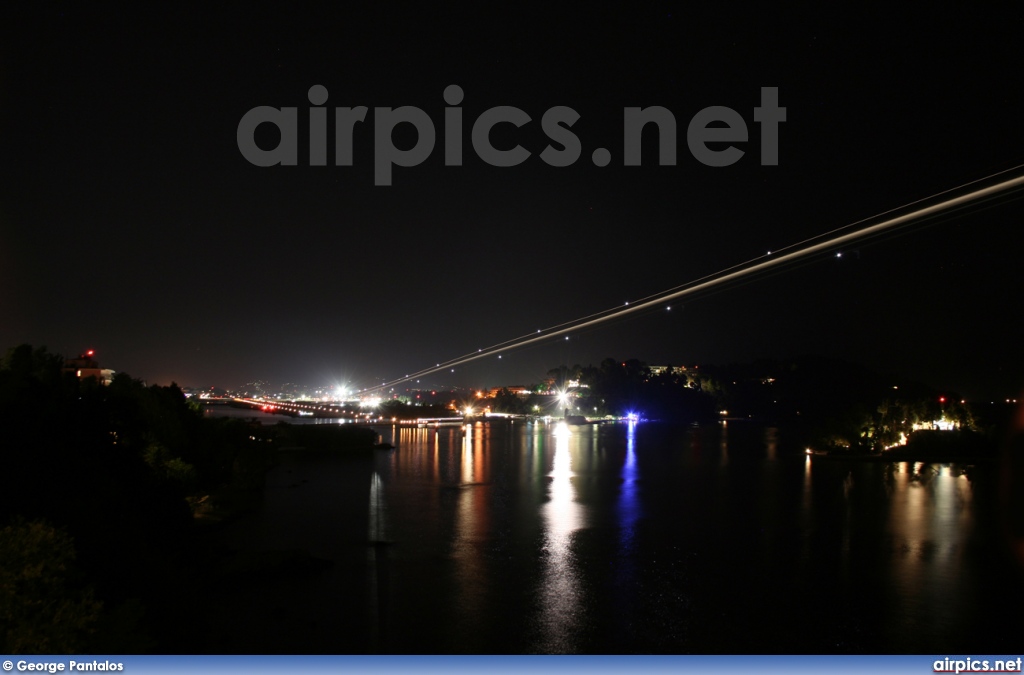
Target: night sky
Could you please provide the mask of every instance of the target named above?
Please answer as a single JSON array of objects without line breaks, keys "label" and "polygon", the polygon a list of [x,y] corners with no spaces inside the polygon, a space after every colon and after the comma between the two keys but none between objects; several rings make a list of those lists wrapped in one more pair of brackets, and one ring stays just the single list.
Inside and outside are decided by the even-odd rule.
[{"label": "night sky", "polygon": [[[1020,82],[1022,18],[974,8],[865,13],[854,5],[801,12],[662,4],[636,11],[597,6],[581,13],[414,11],[384,5],[372,13],[333,2],[323,11],[281,6],[274,10],[116,9],[48,4],[31,12],[3,9],[0,45],[0,348],[28,342],[68,355],[95,348],[102,365],[156,383],[233,387],[248,381],[370,384],[666,289],[901,205],[1024,163],[1024,96]],[[425,386],[528,384],[559,364],[597,363],[608,355],[659,364],[725,363],[813,354],[842,358],[982,399],[1018,395],[1024,385],[1020,305],[1023,201],[1012,195],[830,254],[658,310],[424,379]],[[409,105],[426,111],[438,132],[434,151],[420,166],[394,168],[392,186],[374,186],[373,108]],[[238,151],[235,130],[246,111],[258,106],[299,107],[299,166],[254,167]],[[728,106],[743,116],[750,134],[741,159],[729,167],[705,167],[687,150],[686,129],[692,116],[707,106]],[[657,105],[674,112],[678,129],[676,166],[659,166],[653,132],[644,137],[643,167],[623,167],[622,117],[624,107]],[[518,167],[493,167],[477,158],[469,128],[484,110],[500,104],[523,109],[531,123],[495,127],[491,141],[502,150],[521,144],[532,156]],[[538,155],[549,144],[539,120],[554,105],[574,108],[582,155],[571,167],[548,167]],[[763,87],[777,87],[788,118],[780,125],[779,166],[760,164],[760,128],[753,117]],[[319,83],[329,90],[329,165],[308,166],[308,89]],[[444,91],[452,83],[463,88],[463,166],[444,166]],[[367,119],[354,129],[354,166],[333,166],[333,107],[368,106]],[[611,150],[610,166],[595,167],[590,155],[598,146]],[[393,135],[401,148],[416,142],[407,126]],[[272,148],[277,138],[263,126],[256,141]]]}]

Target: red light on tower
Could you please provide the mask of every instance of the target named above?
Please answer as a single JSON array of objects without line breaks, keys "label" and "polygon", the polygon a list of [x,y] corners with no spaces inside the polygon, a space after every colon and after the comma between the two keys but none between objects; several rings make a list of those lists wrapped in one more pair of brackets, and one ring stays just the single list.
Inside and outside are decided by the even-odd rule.
[{"label": "red light on tower", "polygon": [[94,355],[94,350],[91,350],[91,349],[86,352],[86,355],[90,357]]},{"label": "red light on tower", "polygon": [[942,396],[939,398],[939,402],[941,403],[945,403],[946,401],[946,397]]}]

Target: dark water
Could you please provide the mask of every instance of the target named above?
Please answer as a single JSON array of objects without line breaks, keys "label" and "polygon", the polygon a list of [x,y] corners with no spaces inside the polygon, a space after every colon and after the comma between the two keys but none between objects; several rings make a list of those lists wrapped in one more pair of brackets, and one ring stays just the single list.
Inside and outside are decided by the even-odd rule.
[{"label": "dark water", "polygon": [[258,583],[225,587],[209,620],[211,645],[220,651],[374,653],[724,653],[993,652],[1020,650],[1022,581],[999,536],[995,465],[890,464],[807,458],[781,444],[775,430],[734,423],[703,429],[649,424],[575,427],[519,423],[461,428],[383,430],[399,449],[361,457],[287,456],[270,475],[263,512],[226,530],[226,545],[242,550],[300,549],[334,564],[325,570],[301,569],[258,577]]}]

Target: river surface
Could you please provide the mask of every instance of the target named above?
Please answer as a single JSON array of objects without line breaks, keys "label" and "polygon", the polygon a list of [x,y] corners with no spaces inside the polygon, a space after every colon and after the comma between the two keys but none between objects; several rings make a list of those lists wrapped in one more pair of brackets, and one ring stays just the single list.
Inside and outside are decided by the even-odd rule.
[{"label": "river surface", "polygon": [[224,529],[223,546],[240,551],[300,550],[331,563],[326,569],[284,572],[222,589],[208,618],[211,646],[219,651],[366,653],[1014,653],[1021,648],[1022,576],[1003,546],[995,497],[997,466],[848,461],[807,457],[783,444],[777,431],[735,421],[701,428],[644,423],[584,426],[518,422],[461,427],[378,429],[398,449],[357,456],[289,454],[269,473],[263,510]]}]

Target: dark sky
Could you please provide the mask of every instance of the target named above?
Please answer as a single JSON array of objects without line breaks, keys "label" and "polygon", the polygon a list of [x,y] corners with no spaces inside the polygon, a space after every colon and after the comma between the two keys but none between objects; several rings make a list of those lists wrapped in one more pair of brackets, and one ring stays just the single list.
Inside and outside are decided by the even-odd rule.
[{"label": "dark sky", "polygon": [[[1020,82],[1022,17],[966,7],[950,11],[866,13],[853,6],[794,12],[662,4],[638,11],[599,5],[580,13],[412,11],[384,5],[370,13],[333,2],[321,11],[282,6],[273,10],[115,9],[50,4],[31,13],[3,10],[0,46],[0,153],[0,347],[31,342],[69,355],[96,348],[102,365],[155,382],[232,386],[251,380],[369,384],[683,283],[809,237],[1024,162],[1024,98]],[[1019,296],[1024,205],[1013,196],[847,249],[842,260],[826,253],[783,271],[657,311],[426,379],[431,386],[537,382],[553,365],[634,357],[650,363],[725,363],[812,353],[845,358],[978,397],[1015,396],[1024,384]],[[393,186],[374,186],[373,107],[407,105],[424,109],[437,129],[437,145],[423,165],[395,169]],[[368,106],[367,121],[356,126],[353,167],[308,165],[307,90],[317,83],[329,89],[328,106]],[[235,143],[238,122],[259,105],[299,107],[299,166],[259,167],[246,162]],[[726,168],[705,167],[690,154],[684,136],[691,117],[707,106],[726,106],[740,113],[751,132],[741,160]],[[654,137],[645,136],[643,167],[623,167],[622,109],[653,104],[671,109],[679,127],[677,165],[657,166]],[[502,149],[521,144],[533,155],[518,167],[495,168],[475,157],[468,131],[481,112],[498,104],[522,108],[534,120],[521,128],[497,127],[491,139]],[[537,156],[549,142],[539,123],[547,108],[573,107],[583,155],[571,167],[550,167]],[[788,118],[780,127],[779,166],[762,166],[753,110],[765,86],[777,87]],[[443,90],[452,83],[464,89],[464,166],[444,166]],[[589,159],[597,146],[611,150],[612,164],[600,169]],[[394,141],[408,147],[416,136],[399,130]]]}]

